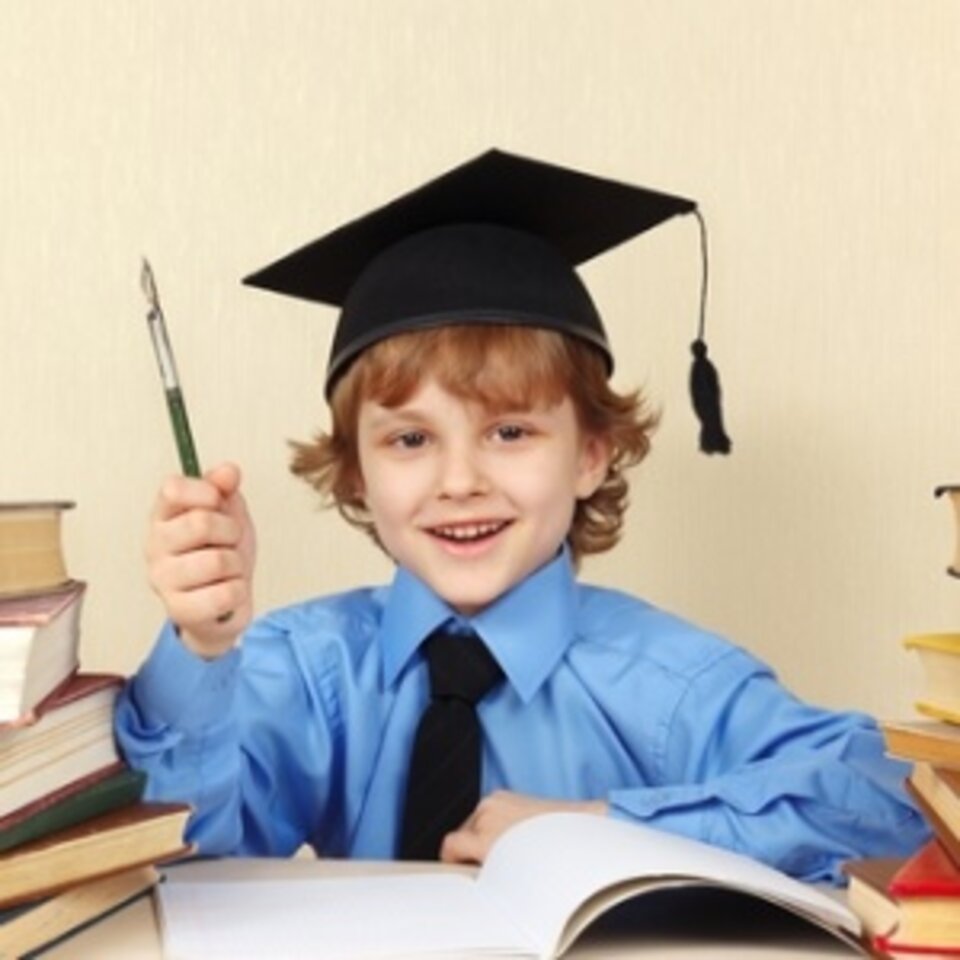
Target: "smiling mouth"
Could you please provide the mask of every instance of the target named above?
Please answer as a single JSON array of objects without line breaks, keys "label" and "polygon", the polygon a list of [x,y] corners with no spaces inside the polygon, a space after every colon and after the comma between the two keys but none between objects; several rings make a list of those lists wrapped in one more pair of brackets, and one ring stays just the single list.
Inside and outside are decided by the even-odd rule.
[{"label": "smiling mouth", "polygon": [[437,526],[429,529],[430,534],[440,539],[455,543],[476,543],[492,538],[509,526],[510,521],[487,522]]}]

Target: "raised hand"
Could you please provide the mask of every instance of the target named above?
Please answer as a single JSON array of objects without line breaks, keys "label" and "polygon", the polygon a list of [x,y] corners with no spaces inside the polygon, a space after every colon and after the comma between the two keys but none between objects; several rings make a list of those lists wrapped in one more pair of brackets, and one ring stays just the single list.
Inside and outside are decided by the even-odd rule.
[{"label": "raised hand", "polygon": [[241,477],[238,467],[225,462],[206,472],[202,478],[171,476],[162,485],[151,514],[145,552],[150,584],[164,603],[169,617],[180,630],[182,641],[198,655],[213,659],[230,649],[252,618],[252,582],[256,551],[254,528],[240,489]]}]

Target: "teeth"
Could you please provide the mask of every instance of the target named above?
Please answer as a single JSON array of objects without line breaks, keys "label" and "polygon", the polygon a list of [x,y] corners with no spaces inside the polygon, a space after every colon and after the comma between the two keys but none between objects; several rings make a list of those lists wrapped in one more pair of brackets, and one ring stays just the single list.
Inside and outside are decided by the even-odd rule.
[{"label": "teeth", "polygon": [[498,532],[506,524],[497,522],[491,523],[467,524],[455,526],[445,526],[435,528],[435,533],[445,538],[460,541],[474,540]]}]

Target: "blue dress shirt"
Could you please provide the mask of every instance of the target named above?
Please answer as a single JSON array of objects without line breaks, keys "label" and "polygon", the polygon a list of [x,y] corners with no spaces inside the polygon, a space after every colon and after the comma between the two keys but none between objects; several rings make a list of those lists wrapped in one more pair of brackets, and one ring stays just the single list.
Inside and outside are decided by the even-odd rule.
[{"label": "blue dress shirt", "polygon": [[[735,645],[624,593],[578,584],[566,551],[469,621],[501,664],[507,680],[478,706],[484,732],[483,793],[504,789],[560,800],[607,800],[612,814],[749,854],[801,878],[841,880],[839,863],[850,857],[906,854],[926,839],[927,829],[901,789],[907,767],[886,757],[875,721],[860,713],[827,711],[802,703],[780,685],[769,668]],[[418,645],[442,622],[462,619],[414,575],[400,567],[391,585],[320,598],[273,612],[250,625],[239,648],[210,663],[186,650],[170,623],[120,699],[115,728],[126,759],[149,773],[148,798],[186,800],[195,806],[188,836],[207,854],[290,855],[304,842],[327,856],[390,858],[395,853],[413,734],[428,697],[427,670]]]}]

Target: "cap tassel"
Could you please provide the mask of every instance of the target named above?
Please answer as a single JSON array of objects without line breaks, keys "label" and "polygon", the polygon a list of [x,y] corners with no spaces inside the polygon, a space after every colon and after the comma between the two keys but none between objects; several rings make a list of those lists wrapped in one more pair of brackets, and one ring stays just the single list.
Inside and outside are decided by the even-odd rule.
[{"label": "cap tassel", "polygon": [[700,226],[702,265],[702,277],[699,328],[698,337],[690,346],[694,358],[690,375],[690,389],[693,408],[700,422],[700,450],[707,454],[729,454],[732,444],[724,428],[721,404],[721,388],[718,372],[708,356],[708,350],[704,335],[708,273],[708,263],[705,221],[696,207],[694,211]]},{"label": "cap tassel", "polygon": [[702,452],[709,454],[719,453],[726,454],[730,452],[732,444],[724,429],[720,403],[721,391],[719,379],[716,369],[707,354],[707,344],[699,338],[690,346],[694,357],[690,375],[690,388],[693,406],[701,425],[700,438],[700,448]]}]

